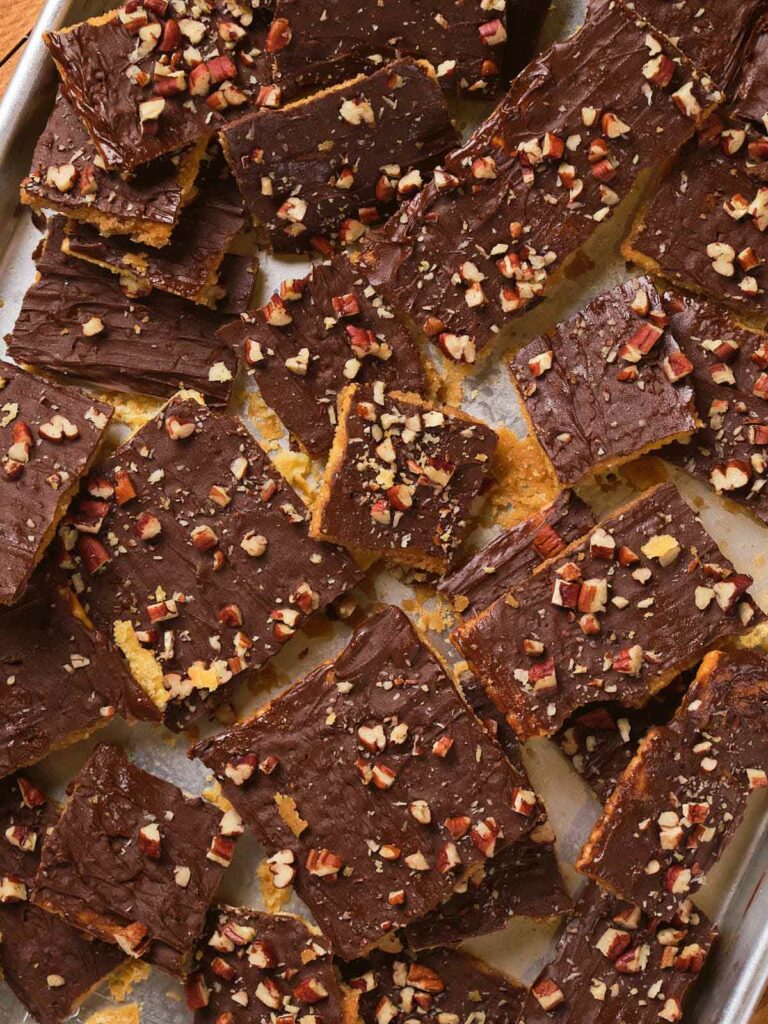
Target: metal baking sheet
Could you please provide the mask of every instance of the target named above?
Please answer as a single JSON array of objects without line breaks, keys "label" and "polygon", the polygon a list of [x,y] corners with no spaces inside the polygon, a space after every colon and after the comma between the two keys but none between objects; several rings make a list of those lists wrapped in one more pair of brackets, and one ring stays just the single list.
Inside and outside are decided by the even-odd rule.
[{"label": "metal baking sheet", "polygon": [[[697,900],[718,923],[722,935],[685,1015],[690,1024],[747,1024],[768,981],[768,792],[754,795],[744,824]],[[35,276],[30,254],[40,237],[27,210],[18,204],[18,186],[28,169],[32,149],[50,110],[56,83],[56,73],[42,43],[42,33],[102,12],[115,5],[101,0],[48,0],[0,108],[0,338],[12,329],[24,292]],[[195,794],[210,784],[202,766],[186,757],[186,742],[159,727],[142,725],[130,728],[117,721],[91,739],[48,758],[33,772],[59,796],[100,738],[119,739],[138,763]],[[535,741],[526,746],[525,759],[534,784],[543,797],[558,835],[558,854],[570,883],[576,888],[579,878],[570,868],[600,809],[594,798],[551,742]],[[674,479],[737,569],[754,575],[759,603],[768,610],[768,567],[765,528],[721,501],[693,480],[675,471]],[[627,275],[618,248],[635,204],[623,205],[589,252],[591,266],[577,278],[569,280],[558,295],[512,326],[514,341],[520,343],[568,314],[593,295]],[[471,942],[469,948],[522,981],[531,982],[551,951],[558,926],[516,919],[502,933]],[[495,363],[464,384],[464,406],[493,424],[506,426],[522,437],[525,431],[518,403],[502,363]],[[343,646],[350,631],[338,624],[317,629],[306,643],[296,642],[282,652],[269,676],[274,690],[283,687]],[[189,1021],[180,984],[156,971],[135,986],[126,1000],[142,1004],[142,1024],[182,1024]],[[253,839],[244,836],[223,885],[222,899],[262,906],[254,871],[262,853]],[[567,36],[581,21],[586,0],[556,0],[544,30],[546,42]],[[375,599],[410,605],[415,594],[384,570],[374,579]],[[285,275],[296,272],[296,264],[262,256],[263,295]],[[0,985],[0,1022],[18,1024],[30,1020],[6,988]],[[258,680],[245,684],[238,701],[241,712],[256,708],[271,692]],[[86,1022],[91,1013],[114,1004],[115,996],[105,985],[83,1005],[74,1020]],[[468,131],[489,108],[464,102],[454,112]],[[603,510],[614,506],[627,496],[619,481],[594,496]],[[241,409],[248,413],[247,395]]]}]

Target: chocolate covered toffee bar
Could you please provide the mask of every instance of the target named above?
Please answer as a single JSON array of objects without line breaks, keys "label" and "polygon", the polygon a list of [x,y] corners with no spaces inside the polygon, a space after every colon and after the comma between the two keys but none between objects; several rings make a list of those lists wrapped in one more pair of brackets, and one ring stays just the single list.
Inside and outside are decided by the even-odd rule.
[{"label": "chocolate covered toffee bar", "polygon": [[641,706],[712,646],[747,629],[760,616],[748,592],[752,577],[737,574],[672,484],[653,489],[603,520],[588,537],[576,542],[480,614],[457,629],[452,638],[521,739],[554,734],[575,710],[588,704],[610,700],[629,706]]},{"label": "chocolate covered toffee bar", "polygon": [[282,282],[279,289],[262,308],[219,330],[219,338],[231,345],[251,370],[264,400],[311,455],[322,455],[331,448],[337,419],[337,395],[352,379],[360,383],[382,382],[385,387],[423,394],[427,391],[427,371],[419,350],[406,329],[344,254],[338,254],[328,263],[315,264],[308,279],[289,279]]},{"label": "chocolate covered toffee bar", "polygon": [[522,772],[516,771],[467,707],[454,684],[399,609],[390,606],[366,621],[336,660],[324,664],[241,725],[199,744],[193,750],[216,775],[230,800],[273,855],[270,864],[275,884],[283,888],[294,882],[335,952],[346,959],[359,955],[394,930],[418,919],[449,897],[460,880],[471,875],[527,833],[534,824],[535,799]]},{"label": "chocolate covered toffee bar", "polygon": [[529,425],[551,461],[558,480],[564,486],[573,485],[598,472],[602,472],[672,441],[688,439],[698,423],[693,404],[693,392],[687,379],[693,365],[683,356],[673,335],[665,329],[666,318],[660,297],[649,279],[639,277],[598,296],[547,335],[535,338],[515,355],[510,365]]},{"label": "chocolate covered toffee bar", "polygon": [[676,916],[665,919],[647,916],[638,907],[620,900],[590,884],[586,888],[560,939],[554,959],[541,973],[528,994],[518,1024],[613,1024],[655,1024],[681,1021],[686,996],[706,961],[717,932],[702,912],[687,904]]},{"label": "chocolate covered toffee bar", "polygon": [[117,643],[139,684],[163,711],[165,723],[175,729],[224,700],[235,677],[264,665],[311,616],[358,583],[362,575],[344,553],[309,539],[305,511],[300,500],[237,418],[216,416],[192,397],[181,393],[94,471],[74,509],[69,536],[65,540],[79,564],[80,597],[94,623]]},{"label": "chocolate covered toffee bar", "polygon": [[172,973],[185,975],[204,925],[206,912],[229,860],[243,826],[235,812],[222,813],[199,798],[186,797],[177,787],[133,765],[118,746],[101,744],[75,779],[70,800],[46,839],[34,885],[34,903],[101,940],[117,944],[128,956],[141,957]]},{"label": "chocolate covered toffee bar", "polygon": [[58,1024],[71,1016],[94,987],[123,961],[125,955],[113,945],[93,940],[75,928],[31,903],[32,885],[39,863],[42,846],[58,815],[56,809],[43,792],[25,776],[17,775],[0,781],[0,958],[3,979],[38,1024]]},{"label": "chocolate covered toffee bar", "polygon": [[650,171],[666,164],[718,102],[719,94],[676,49],[640,26],[616,3],[590,11],[584,27],[569,40],[557,44],[520,74],[497,109],[461,148],[450,154],[429,184],[405,208],[395,214],[364,255],[372,283],[452,359],[470,363],[518,313],[552,289],[568,261]]},{"label": "chocolate covered toffee bar", "polygon": [[740,824],[750,792],[768,785],[768,730],[764,722],[768,697],[768,659],[752,652],[729,654],[714,651],[704,659],[696,677],[671,723],[651,730],[621,778],[577,863],[578,869],[653,914],[668,914],[699,890]]},{"label": "chocolate covered toffee bar", "polygon": [[80,481],[94,460],[113,411],[109,405],[92,400],[81,391],[54,385],[7,362],[0,361],[0,542],[3,552],[3,570],[0,582],[0,605],[12,604],[23,594],[34,568],[40,560]]},{"label": "chocolate covered toffee bar", "polygon": [[312,517],[312,536],[343,544],[361,557],[378,557],[439,572],[450,565],[471,528],[473,504],[489,477],[498,437],[491,428],[457,410],[431,405],[412,395],[395,392],[385,394],[383,384],[350,386],[342,393],[339,405],[339,423],[320,495]]},{"label": "chocolate covered toffee bar", "polygon": [[393,210],[398,200],[417,192],[423,183],[422,176],[459,140],[431,65],[401,59],[366,77],[359,77],[278,110],[264,110],[237,121],[220,133],[223,147],[248,208],[265,241],[276,251],[318,251],[327,255],[332,245],[357,241],[371,225]]}]

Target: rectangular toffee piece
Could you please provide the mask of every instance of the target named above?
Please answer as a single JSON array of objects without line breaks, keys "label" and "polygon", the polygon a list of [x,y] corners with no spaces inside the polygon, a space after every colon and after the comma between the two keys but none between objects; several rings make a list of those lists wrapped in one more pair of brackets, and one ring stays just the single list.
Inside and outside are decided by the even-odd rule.
[{"label": "rectangular toffee piece", "polygon": [[107,169],[126,171],[212,136],[228,120],[263,102],[270,102],[269,70],[260,53],[264,42],[259,13],[249,4],[229,4],[224,0],[214,0],[204,6],[187,2],[168,4],[147,0],[130,1],[120,8],[59,31],[45,34],[45,42],[59,70],[65,93],[83,121]]},{"label": "rectangular toffee piece", "polygon": [[0,785],[0,970],[12,992],[38,1024],[59,1024],[70,1017],[94,988],[124,960],[124,954],[113,945],[91,939],[80,931],[30,902],[33,882],[38,866],[42,847],[48,832],[56,823],[57,811],[46,795],[25,776],[19,775],[1,780]]},{"label": "rectangular toffee piece", "polygon": [[35,149],[29,173],[21,184],[21,202],[38,210],[52,210],[80,222],[94,225],[102,235],[128,235],[137,242],[152,246],[166,246],[185,205],[193,193],[200,163],[205,151],[205,139],[179,153],[163,157],[128,174],[109,173],[80,118],[63,92],[59,90],[52,113]]},{"label": "rectangular toffee piece", "polygon": [[477,616],[461,625],[451,637],[522,740],[554,734],[578,708],[611,699],[630,707],[642,705],[700,657],[702,652],[727,638],[741,634],[761,617],[747,590],[753,579],[735,571],[672,484],[657,487],[605,518],[588,537],[575,542]]},{"label": "rectangular toffee piece", "polygon": [[474,504],[491,474],[491,465],[498,439],[494,430],[458,410],[434,406],[412,395],[393,392],[385,394],[383,384],[349,386],[339,397],[339,423],[320,494],[313,513],[311,532],[315,537],[343,544],[359,557],[378,557],[440,573],[450,566],[472,526]]},{"label": "rectangular toffee piece", "polygon": [[685,143],[719,101],[719,94],[677,50],[642,28],[616,3],[590,10],[584,27],[570,39],[555,45],[520,74],[501,103],[463,146],[449,155],[430,183],[388,222],[363,253],[370,280],[393,305],[455,360],[471,363],[520,312],[554,288],[565,267],[618,205]]},{"label": "rectangular toffee piece", "polygon": [[586,533],[594,526],[594,518],[588,506],[572,492],[564,490],[548,505],[493,539],[489,544],[437,583],[437,589],[451,599],[455,609],[466,616],[477,614],[507,592],[513,584],[525,578],[542,562],[560,553],[566,546]]},{"label": "rectangular toffee piece", "polygon": [[285,914],[271,914],[240,907],[217,905],[209,910],[205,931],[200,941],[195,959],[195,972],[186,983],[187,1007],[194,1012],[194,1024],[271,1024],[282,1017],[286,1022],[300,1020],[325,1024],[359,1024],[356,1010],[357,996],[341,984],[337,970],[318,930],[297,917]]},{"label": "rectangular toffee piece", "polygon": [[251,370],[265,402],[311,455],[322,455],[332,447],[337,417],[337,394],[353,379],[359,383],[383,382],[384,386],[422,394],[428,391],[426,364],[411,336],[344,253],[338,253],[330,262],[315,264],[308,279],[288,279],[262,308],[220,329],[219,338],[229,343]]},{"label": "rectangular toffee piece", "polygon": [[226,699],[237,677],[263,666],[311,616],[357,584],[363,576],[347,555],[308,537],[307,514],[298,498],[238,418],[215,415],[188,393],[181,393],[93,471],[74,506],[63,542],[78,570],[75,579],[80,598],[95,626],[115,641],[140,686],[162,711],[165,723],[176,730]]},{"label": "rectangular toffee piece", "polygon": [[47,562],[34,575],[24,596],[12,607],[0,611],[0,678],[4,682],[0,713],[0,777],[42,760],[52,751],[75,742],[111,720],[117,712],[130,719],[156,720],[159,716],[157,709],[133,680],[119,656],[109,648],[104,637],[89,629],[73,613],[72,595],[64,588],[64,580],[51,572]]},{"label": "rectangular toffee piece", "polygon": [[576,866],[579,870],[655,915],[670,913],[689,896],[695,896],[740,824],[751,791],[768,786],[768,730],[764,721],[768,694],[768,660],[760,654],[710,652],[670,724],[654,727],[644,739],[597,822]]},{"label": "rectangular toffee piece", "polygon": [[768,333],[742,324],[727,308],[704,298],[668,291],[664,296],[670,331],[693,366],[690,382],[693,387],[698,414],[703,424],[687,444],[669,446],[663,453],[664,457],[684,467],[693,475],[707,482],[716,492],[742,504],[763,521],[768,521],[768,493],[765,489],[768,475]]},{"label": "rectangular toffee piece", "polygon": [[530,989],[517,1024],[612,1024],[664,1024],[683,1020],[686,997],[706,961],[716,936],[716,929],[701,912],[689,902],[673,916],[664,919],[646,915],[638,907],[617,899],[594,884],[588,884],[560,938],[554,959],[543,970]]},{"label": "rectangular toffee piece", "polygon": [[220,133],[223,147],[248,208],[260,233],[275,251],[318,251],[326,255],[332,245],[356,242],[371,225],[393,210],[398,200],[417,192],[423,183],[422,173],[430,170],[459,140],[431,65],[408,60],[394,62],[366,77],[362,76],[277,110],[263,110],[235,122]]},{"label": "rectangular toffee piece", "polygon": [[34,903],[102,941],[114,943],[131,957],[141,957],[170,973],[185,975],[191,965],[193,952],[205,923],[205,916],[243,826],[233,810],[224,814],[200,798],[187,797],[177,787],[133,765],[118,746],[100,744],[74,780],[70,800],[46,839],[34,885]]},{"label": "rectangular toffee piece", "polygon": [[7,340],[9,353],[17,361],[61,374],[75,376],[112,391],[168,397],[182,387],[194,387],[213,405],[225,405],[229,399],[238,361],[230,347],[215,336],[225,317],[162,291],[140,296],[126,294],[118,278],[101,268],[65,255],[60,249],[65,240],[62,218],[51,219],[44,249],[37,262],[38,278],[26,293],[14,328]]},{"label": "rectangular toffee piece", "polygon": [[746,316],[765,316],[768,312],[768,246],[764,233],[768,225],[768,189],[761,177],[768,149],[768,139],[748,136],[741,121],[712,121],[704,132],[687,146],[669,175],[639,211],[630,234],[621,247],[624,257],[651,273],[682,287],[730,305]]},{"label": "rectangular toffee piece", "polygon": [[513,357],[510,367],[530,429],[550,459],[560,485],[574,485],[596,473],[607,472],[617,466],[672,441],[688,439],[699,423],[694,410],[693,391],[687,378],[693,366],[680,351],[672,333],[665,330],[666,318],[660,297],[648,277],[628,281],[596,297],[547,335],[535,338]]},{"label": "rectangular toffee piece", "polygon": [[245,722],[192,748],[222,783],[225,794],[273,855],[269,864],[275,884],[282,889],[294,882],[335,953],[346,959],[361,955],[396,929],[424,916],[450,896],[457,884],[525,835],[533,826],[527,776],[515,770],[466,705],[453,682],[398,608],[389,606],[360,626],[341,655],[315,670]]},{"label": "rectangular toffee piece", "polygon": [[80,390],[55,385],[4,361],[0,362],[0,542],[3,552],[3,570],[0,582],[0,605],[14,604],[24,592],[35,567],[41,559],[79,484],[96,457],[113,411],[111,406],[92,400]]},{"label": "rectangular toffee piece", "polygon": [[[328,0],[319,19],[312,0],[276,0],[270,42],[276,65],[275,79],[285,95],[291,95],[315,86],[328,86],[360,73],[370,73],[378,69],[383,61],[413,55],[430,61],[444,90],[481,98],[498,89],[507,40],[507,4],[501,0],[469,0],[458,8],[453,0],[434,0],[428,13],[406,0],[358,0],[353,4],[346,0]],[[535,35],[541,15],[521,18],[515,29],[521,35]]]},{"label": "rectangular toffee piece", "polygon": [[478,958],[460,950],[440,949],[417,954],[404,951],[395,955],[375,952],[368,961],[357,961],[344,967],[344,974],[353,990],[359,993],[358,1013],[361,1024],[410,1024],[415,1020],[468,1024],[517,1024],[526,989]]}]

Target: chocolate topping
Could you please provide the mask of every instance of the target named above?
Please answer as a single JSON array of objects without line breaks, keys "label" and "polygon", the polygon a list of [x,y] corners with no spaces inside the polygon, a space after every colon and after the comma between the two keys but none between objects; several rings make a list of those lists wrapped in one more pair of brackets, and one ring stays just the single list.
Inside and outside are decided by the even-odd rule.
[{"label": "chocolate topping", "polygon": [[345,554],[309,539],[303,505],[238,419],[217,416],[184,395],[174,399],[135,435],[95,469],[72,513],[83,589],[80,596],[96,626],[116,640],[138,681],[164,711],[165,723],[176,729],[228,697],[234,677],[264,665],[316,610],[322,609],[357,583],[362,575]]},{"label": "chocolate topping", "polygon": [[768,17],[763,16],[755,27],[743,60],[735,105],[735,115],[743,119],[752,122],[764,133],[768,128],[768,82],[765,75],[768,70]]},{"label": "chocolate topping", "polygon": [[193,749],[222,782],[226,794],[274,856],[270,863],[276,883],[286,887],[294,878],[300,896],[308,904],[335,952],[346,959],[360,954],[392,930],[416,920],[450,896],[458,881],[488,862],[530,830],[535,803],[524,775],[513,768],[466,706],[452,681],[414,632],[405,614],[390,606],[363,624],[339,658],[317,669],[245,723]]},{"label": "chocolate topping", "polygon": [[752,579],[735,571],[671,483],[652,490],[603,520],[587,539],[579,540],[451,636],[521,739],[555,733],[577,708],[609,699],[628,706],[640,706],[698,658],[703,650],[742,632],[761,617],[747,592]]},{"label": "chocolate topping", "polygon": [[409,333],[343,254],[338,254],[328,263],[316,264],[308,280],[288,280],[283,282],[278,293],[259,311],[221,329],[218,337],[230,344],[252,370],[264,399],[311,455],[320,455],[331,449],[337,417],[337,396],[353,375],[359,383],[383,382],[385,386],[423,394],[427,389],[425,365]]},{"label": "chocolate topping", "polygon": [[131,764],[118,746],[101,744],[73,782],[72,798],[46,840],[34,886],[34,902],[96,937],[119,945],[126,954],[141,956],[171,973],[184,974],[204,924],[205,914],[233,851],[238,825],[199,798],[186,798],[179,789]]},{"label": "chocolate topping", "polygon": [[693,393],[686,379],[689,366],[681,365],[680,353],[673,336],[664,330],[664,316],[660,297],[649,278],[633,279],[597,297],[546,336],[536,338],[517,353],[510,364],[532,428],[550,459],[562,485],[573,485],[592,473],[608,468],[692,432],[698,424],[693,413]]},{"label": "chocolate topping", "polygon": [[453,359],[471,363],[513,316],[540,298],[568,259],[573,256],[647,171],[668,160],[671,153],[683,145],[716,102],[688,61],[670,44],[659,42],[615,4],[591,11],[583,28],[571,39],[557,44],[523,71],[495,111],[462,147],[446,157],[445,168],[402,210],[395,214],[364,254],[371,281],[397,309],[407,315]]},{"label": "chocolate topping", "polygon": [[436,588],[451,598],[457,610],[468,615],[480,612],[504,594],[516,583],[526,578],[541,562],[558,554],[569,544],[589,531],[594,525],[594,518],[588,506],[570,491],[561,491],[552,503],[493,539],[488,545],[439,582]]},{"label": "chocolate topping", "polygon": [[525,996],[524,989],[479,959],[458,950],[442,949],[413,955],[406,952],[393,956],[377,953],[367,961],[350,964],[345,972],[352,987],[360,992],[359,1014],[363,1024],[380,1024],[385,1020],[393,1024],[407,1024],[415,1018],[427,1024],[456,1021],[469,1024],[474,1021],[486,1021],[490,1024],[516,1024]]},{"label": "chocolate topping", "polygon": [[189,1008],[195,1009],[195,1024],[220,1024],[223,1018],[233,1024],[272,1024],[282,1008],[292,1020],[296,1011],[323,1024],[353,1024],[345,1012],[344,999],[335,967],[319,936],[296,916],[268,914],[244,908],[217,905],[209,912],[205,931],[199,946],[195,973],[186,984]]},{"label": "chocolate topping", "polygon": [[162,17],[154,13],[157,5],[141,0],[107,14],[45,36],[45,42],[58,67],[66,93],[84,122],[108,169],[130,169],[212,135],[226,120],[268,100],[269,65],[262,55],[264,31],[251,4],[237,4],[237,14],[226,0],[213,0],[209,12],[199,5],[189,13],[186,4],[167,6]]},{"label": "chocolate topping", "polygon": [[57,814],[42,792],[25,777],[15,776],[0,782],[0,931],[0,966],[4,979],[19,1000],[39,1024],[58,1024],[70,1016],[81,999],[123,960],[123,954],[113,946],[89,939],[81,932],[27,901],[46,832],[54,824]]},{"label": "chocolate topping", "polygon": [[181,211],[185,196],[192,187],[201,153],[199,145],[185,153],[159,159],[126,175],[107,172],[101,168],[102,161],[80,118],[63,92],[59,90],[52,113],[34,151],[30,172],[22,184],[21,201],[37,208],[53,209],[77,220],[95,224],[104,233],[123,233],[152,245],[162,245],[167,241]]},{"label": "chocolate topping", "polygon": [[0,546],[3,552],[3,570],[0,582],[0,605],[14,603],[23,593],[35,566],[39,561],[82,476],[93,461],[112,413],[110,406],[91,400],[79,390],[55,386],[4,361],[0,361],[0,505],[4,512],[0,520]]},{"label": "chocolate topping", "polygon": [[40,567],[20,603],[0,613],[0,683],[3,695],[0,704],[0,776],[41,760],[53,750],[77,740],[118,713],[130,718],[157,719],[157,710],[134,682],[119,658],[109,650],[103,637],[87,628],[72,614],[71,603],[61,580],[45,567]]},{"label": "chocolate topping", "polygon": [[691,473],[709,483],[717,492],[742,503],[761,519],[768,522],[768,493],[764,492],[768,469],[766,450],[768,443],[768,355],[768,337],[764,332],[741,325],[727,309],[707,300],[669,291],[664,296],[665,306],[670,316],[670,330],[693,365],[692,381],[698,413],[704,425],[687,445],[674,445],[665,450],[664,457],[684,466]]},{"label": "chocolate topping", "polygon": [[[332,84],[362,72],[371,73],[385,60],[407,56],[426,58],[435,66],[439,82],[445,90],[481,97],[497,89],[507,36],[506,2],[471,0],[457,9],[454,0],[435,0],[427,13],[406,0],[356,0],[329,0],[324,6],[321,19],[311,0],[275,0],[275,21],[283,30],[276,53],[276,80],[286,94],[291,95],[306,88]],[[538,29],[539,16],[516,18],[515,35],[523,36],[528,44]]]},{"label": "chocolate topping", "polygon": [[61,218],[51,220],[45,249],[38,262],[39,280],[28,290],[12,334],[8,338],[9,352],[15,359],[64,374],[71,374],[117,392],[137,392],[166,398],[181,387],[196,387],[214,406],[227,403],[238,361],[230,348],[215,336],[223,321],[223,316],[162,292],[129,299],[113,274],[60,252],[64,236]]},{"label": "chocolate topping", "polygon": [[677,918],[666,921],[645,916],[639,908],[619,900],[590,883],[586,888],[560,939],[555,958],[541,973],[528,995],[518,1024],[612,1024],[617,1020],[625,1024],[655,1024],[679,1021],[683,1015],[683,1003],[706,959],[716,935],[716,930],[702,913],[689,905]]},{"label": "chocolate topping", "polygon": [[747,651],[729,655],[714,651],[704,659],[696,678],[670,724],[652,728],[624,774],[595,827],[577,865],[579,870],[654,914],[672,913],[684,899],[696,894],[739,826],[751,791],[768,786],[768,731],[765,718],[768,701],[768,659]]},{"label": "chocolate topping", "polygon": [[454,409],[435,407],[419,401],[418,397],[394,392],[385,395],[382,385],[356,385],[345,390],[340,401],[339,425],[327,468],[321,497],[315,507],[312,524],[313,535],[345,545],[352,550],[438,571],[444,570],[456,556],[472,524],[472,505],[490,474],[490,465],[498,440],[494,430]]},{"label": "chocolate topping", "polygon": [[277,111],[265,110],[238,121],[221,133],[223,147],[255,223],[276,251],[319,251],[327,256],[332,245],[357,241],[370,225],[392,211],[399,199],[413,194],[422,186],[422,175],[459,141],[444,99],[430,68],[407,59],[388,65],[368,77],[356,79]]}]

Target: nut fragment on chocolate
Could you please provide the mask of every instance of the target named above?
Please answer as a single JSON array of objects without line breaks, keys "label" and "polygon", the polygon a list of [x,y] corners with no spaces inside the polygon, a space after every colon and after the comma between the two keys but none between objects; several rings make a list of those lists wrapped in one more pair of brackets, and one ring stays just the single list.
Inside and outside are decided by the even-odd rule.
[{"label": "nut fragment on chocolate", "polygon": [[610,1024],[618,1020],[625,1024],[655,1024],[681,1021],[687,995],[704,965],[716,936],[716,929],[701,912],[689,902],[672,918],[649,917],[637,907],[618,899],[591,883],[586,888],[560,939],[554,959],[541,973],[528,993],[518,1024],[543,1024],[554,1021],[565,1024]]},{"label": "nut fragment on chocolate", "polygon": [[264,239],[277,251],[317,251],[326,256],[335,244],[357,242],[371,225],[383,219],[404,198],[417,193],[429,171],[459,140],[431,66],[403,59],[387,65],[366,78],[361,76],[278,110],[263,110],[237,121],[221,133],[223,147],[248,208]]},{"label": "nut fragment on chocolate", "polygon": [[283,914],[273,915],[240,907],[217,905],[210,909],[195,961],[195,972],[187,980],[187,1004],[194,1013],[195,1024],[220,1024],[224,1019],[231,1024],[272,1024],[283,1011],[286,1022],[303,1018],[329,1024],[356,1024],[358,1019],[354,1011],[356,997],[343,990],[337,971],[319,933],[297,917]]},{"label": "nut fragment on chocolate", "polygon": [[[331,448],[337,419],[337,395],[352,379],[360,383],[383,382],[384,386],[424,394],[427,390],[427,375],[423,359],[408,332],[344,254],[336,254],[330,262],[315,265],[309,278],[283,280],[279,289],[262,308],[219,330],[219,338],[232,345],[254,376],[264,400],[311,455],[322,455]],[[306,363],[299,355],[306,351]]]},{"label": "nut fragment on chocolate", "polygon": [[[127,956],[140,957],[172,973],[185,975],[204,925],[206,912],[235,847],[237,834],[220,811],[198,798],[186,797],[177,787],[133,765],[118,746],[101,744],[75,779],[70,801],[46,839],[34,885],[34,903],[97,938],[117,945]],[[189,875],[183,888],[177,880],[177,868],[189,868]]]},{"label": "nut fragment on chocolate", "polygon": [[80,118],[63,92],[59,90],[52,113],[34,151],[30,170],[21,187],[21,202],[36,209],[53,210],[76,220],[95,225],[102,235],[128,235],[137,242],[153,246],[163,246],[167,243],[193,188],[205,149],[204,140],[186,150],[144,165],[129,174],[109,173],[106,169]]},{"label": "nut fragment on chocolate", "polygon": [[437,583],[437,589],[451,599],[456,609],[466,615],[477,614],[509,590],[513,585],[526,577],[538,564],[558,554],[569,544],[586,533],[594,524],[594,518],[588,506],[572,492],[564,490],[551,503],[493,539],[487,546]]},{"label": "nut fragment on chocolate", "polygon": [[704,651],[754,625],[762,617],[748,593],[752,578],[735,570],[670,483],[654,489],[605,518],[588,537],[576,542],[453,633],[452,638],[521,739],[556,733],[577,708],[609,700],[637,708],[698,660]]},{"label": "nut fragment on chocolate", "polygon": [[474,503],[491,473],[491,464],[498,438],[491,428],[457,410],[431,405],[412,395],[395,392],[385,394],[383,384],[350,386],[342,392],[339,404],[339,423],[320,495],[312,519],[312,536],[342,544],[362,557],[378,557],[439,572],[445,570],[455,558],[472,525]]},{"label": "nut fragment on chocolate", "polygon": [[335,661],[324,664],[246,722],[195,747],[193,751],[215,773],[229,799],[273,855],[272,866],[283,887],[293,880],[335,953],[347,959],[364,952],[394,930],[419,919],[450,896],[459,882],[490,862],[529,831],[534,823],[527,808],[515,809],[515,794],[528,786],[526,777],[513,767],[470,712],[453,683],[399,609],[389,606],[366,622]]},{"label": "nut fragment on chocolate", "polygon": [[[471,363],[517,315],[554,289],[565,267],[624,198],[686,142],[720,98],[675,47],[658,40],[615,3],[590,12],[583,28],[569,40],[555,45],[522,72],[498,107],[461,148],[450,154],[431,182],[370,241],[363,255],[371,283],[454,361]],[[650,73],[648,63],[656,58],[665,73]]]},{"label": "nut fragment on chocolate", "polygon": [[81,391],[52,384],[5,361],[0,361],[0,546],[3,552],[3,570],[0,576],[0,605],[14,603],[23,594],[34,568],[40,560],[80,481],[94,460],[113,411],[111,406],[92,400]]},{"label": "nut fragment on chocolate", "polygon": [[57,812],[42,790],[25,776],[18,775],[1,780],[0,785],[0,931],[0,966],[4,980],[32,1017],[41,1024],[58,1024],[73,1014],[80,1003],[99,982],[121,963],[125,956],[112,945],[92,940],[75,928],[31,903],[32,885],[48,830],[55,824]]},{"label": "nut fragment on chocolate", "polygon": [[478,958],[459,950],[441,949],[415,954],[404,951],[393,956],[376,952],[367,960],[345,965],[344,974],[351,988],[359,994],[359,1013],[362,1024],[408,1024],[413,1020],[423,1020],[429,1023],[486,1021],[495,1024],[516,1024],[525,996],[525,989]]},{"label": "nut fragment on chocolate", "polygon": [[67,95],[84,123],[107,168],[127,170],[212,136],[222,124],[264,101],[271,75],[263,56],[264,34],[259,12],[249,4],[232,5],[223,0],[197,5],[157,3],[153,0],[131,0],[122,7],[60,31],[45,34],[45,42],[58,68]]},{"label": "nut fragment on chocolate", "polygon": [[690,473],[706,482],[719,494],[742,504],[763,521],[768,521],[768,493],[764,490],[768,477],[768,343],[768,333],[742,324],[726,307],[703,298],[670,291],[663,295],[670,331],[693,366],[689,380],[693,388],[698,415],[703,425],[693,436],[688,444],[669,446],[663,453],[664,457],[686,468]]},{"label": "nut fragment on chocolate", "polygon": [[362,577],[347,555],[309,539],[304,505],[237,418],[215,415],[188,394],[181,393],[91,473],[74,507],[63,540],[71,550],[80,597],[95,625],[116,642],[138,683],[161,709],[167,725],[178,729],[227,698],[237,678],[267,663],[309,618],[355,585]]},{"label": "nut fragment on chocolate", "polygon": [[195,387],[213,406],[227,403],[237,369],[237,359],[229,346],[216,338],[216,332],[225,321],[222,315],[160,291],[147,295],[135,295],[127,281],[128,295],[115,276],[87,262],[67,256],[60,250],[65,238],[61,217],[50,221],[44,251],[37,262],[38,278],[25,295],[15,327],[8,339],[9,352],[17,361],[86,380],[112,391],[168,397],[181,387]]},{"label": "nut fragment on chocolate", "polygon": [[686,898],[695,896],[739,826],[751,791],[768,786],[768,731],[764,722],[768,695],[768,659],[751,651],[732,654],[712,652],[705,658],[677,713],[668,725],[651,729],[609,800],[578,861],[578,869],[656,916],[673,912]]}]

